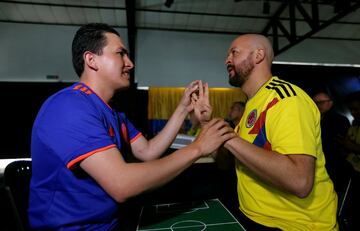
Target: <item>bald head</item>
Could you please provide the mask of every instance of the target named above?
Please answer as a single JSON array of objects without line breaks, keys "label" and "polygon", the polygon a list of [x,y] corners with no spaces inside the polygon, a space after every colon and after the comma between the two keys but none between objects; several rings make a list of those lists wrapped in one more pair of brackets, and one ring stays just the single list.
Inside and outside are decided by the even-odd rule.
[{"label": "bald head", "polygon": [[[257,34],[246,34],[238,37],[233,41],[228,51],[228,54],[225,62],[229,76],[229,82],[232,86],[241,87],[248,97],[253,94],[256,89],[258,84],[262,84],[271,78],[272,75],[271,70],[271,66],[273,59],[273,50],[269,40],[264,36]],[[253,86],[254,90],[250,90],[249,86]]]},{"label": "bald head", "polygon": [[254,50],[259,49],[259,50],[263,50],[265,54],[265,58],[270,66],[272,62],[274,57],[274,54],[272,46],[268,38],[260,34],[246,34],[238,37],[233,41],[232,45],[237,46],[241,45],[246,46],[250,49]]}]

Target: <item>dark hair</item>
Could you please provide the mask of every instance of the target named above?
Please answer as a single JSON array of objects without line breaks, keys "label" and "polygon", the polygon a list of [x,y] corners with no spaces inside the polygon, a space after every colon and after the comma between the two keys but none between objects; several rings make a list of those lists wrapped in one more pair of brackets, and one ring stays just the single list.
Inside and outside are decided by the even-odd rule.
[{"label": "dark hair", "polygon": [[83,55],[87,50],[101,56],[103,47],[107,44],[106,38],[104,34],[107,33],[112,33],[117,35],[120,37],[119,33],[109,25],[101,23],[91,23],[82,26],[79,28],[74,37],[72,44],[72,60],[75,71],[79,77],[80,77],[84,70],[84,62]]}]

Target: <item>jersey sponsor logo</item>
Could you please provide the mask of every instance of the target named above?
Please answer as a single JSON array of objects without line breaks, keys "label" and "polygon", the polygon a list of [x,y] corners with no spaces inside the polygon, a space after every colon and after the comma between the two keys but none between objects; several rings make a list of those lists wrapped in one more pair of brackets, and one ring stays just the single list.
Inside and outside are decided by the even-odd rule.
[{"label": "jersey sponsor logo", "polygon": [[281,99],[285,98],[286,97],[296,96],[297,95],[291,84],[288,83],[284,81],[280,80],[273,79],[266,87],[266,88],[271,90],[275,90]]},{"label": "jersey sponsor logo", "polygon": [[246,126],[247,128],[251,128],[255,123],[257,119],[257,110],[255,109],[251,111],[248,115],[246,121]]}]

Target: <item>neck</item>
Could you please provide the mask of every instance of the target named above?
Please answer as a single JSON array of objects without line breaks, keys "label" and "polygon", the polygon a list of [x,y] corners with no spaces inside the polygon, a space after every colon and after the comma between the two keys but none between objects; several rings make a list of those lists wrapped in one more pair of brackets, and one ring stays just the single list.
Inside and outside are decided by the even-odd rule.
[{"label": "neck", "polygon": [[113,96],[115,92],[115,90],[113,89],[109,89],[106,84],[103,84],[100,80],[99,82],[99,78],[96,79],[88,76],[86,75],[82,75],[79,81],[85,84],[89,87],[91,88],[91,90],[95,92],[104,102],[109,103],[110,100]]},{"label": "neck", "polygon": [[269,71],[256,72],[254,71],[248,78],[247,80],[242,87],[243,92],[247,95],[248,99],[252,98],[265,83],[272,77],[272,73]]}]

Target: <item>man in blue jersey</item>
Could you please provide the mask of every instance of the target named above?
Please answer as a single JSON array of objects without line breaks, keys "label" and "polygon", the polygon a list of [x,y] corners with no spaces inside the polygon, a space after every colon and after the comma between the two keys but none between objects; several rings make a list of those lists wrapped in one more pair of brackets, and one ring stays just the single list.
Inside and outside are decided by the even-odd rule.
[{"label": "man in blue jersey", "polygon": [[[29,217],[31,227],[37,230],[113,230],[119,227],[118,204],[145,191],[163,185],[175,177],[199,158],[209,154],[235,135],[222,119],[206,120],[211,109],[206,108],[208,97],[208,85],[203,87],[201,81],[195,81],[186,88],[181,101],[164,129],[155,137],[148,142],[123,114],[112,109],[108,103],[116,91],[129,87],[129,72],[134,66],[117,31],[105,24],[89,24],[82,27],[77,31],[72,44],[73,65],[81,80],[72,86],[62,90],[50,97],[41,108],[34,123],[32,134],[31,150],[33,169],[30,190]],[[184,120],[189,112],[195,112],[204,125],[200,134],[192,144],[163,158],[158,159],[173,141]],[[142,163],[127,163],[124,159],[125,150],[130,150]],[[191,95],[199,89],[198,96]],[[205,108],[200,108],[200,104],[205,102]]]}]

